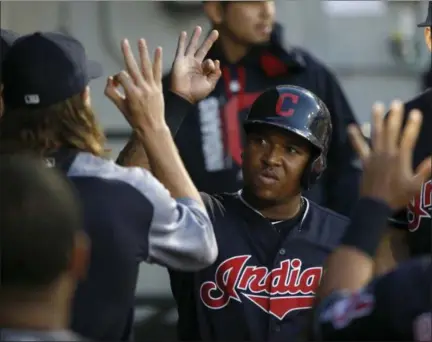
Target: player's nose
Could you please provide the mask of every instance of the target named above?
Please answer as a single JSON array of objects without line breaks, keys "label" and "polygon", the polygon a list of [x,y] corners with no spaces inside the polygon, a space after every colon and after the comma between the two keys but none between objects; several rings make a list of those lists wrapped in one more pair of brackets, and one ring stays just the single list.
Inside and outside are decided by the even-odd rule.
[{"label": "player's nose", "polygon": [[281,153],[277,147],[271,147],[273,148],[269,148],[263,155],[262,158],[262,162],[267,166],[280,166],[282,163],[282,157]]}]

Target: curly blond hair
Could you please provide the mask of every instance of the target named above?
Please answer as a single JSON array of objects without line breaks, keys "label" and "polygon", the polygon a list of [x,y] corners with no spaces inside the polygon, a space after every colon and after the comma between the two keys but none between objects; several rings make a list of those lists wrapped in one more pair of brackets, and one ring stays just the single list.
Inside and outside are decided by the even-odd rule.
[{"label": "curly blond hair", "polygon": [[42,155],[55,151],[60,147],[72,148],[91,153],[97,156],[105,156],[104,148],[105,138],[104,134],[96,119],[94,111],[88,106],[84,102],[82,94],[77,94],[63,101],[44,108],[36,109],[23,108],[11,109],[6,108],[4,113],[0,120],[0,151],[3,153],[11,153],[30,152]]}]

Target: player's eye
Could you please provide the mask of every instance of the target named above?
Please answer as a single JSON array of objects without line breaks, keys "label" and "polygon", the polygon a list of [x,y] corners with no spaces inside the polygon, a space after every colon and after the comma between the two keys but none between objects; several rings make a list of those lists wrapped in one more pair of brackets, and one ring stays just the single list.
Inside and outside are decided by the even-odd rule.
[{"label": "player's eye", "polygon": [[267,145],[267,140],[260,136],[256,135],[257,136],[253,136],[252,139],[253,142],[258,145],[263,146]]},{"label": "player's eye", "polygon": [[299,150],[294,146],[287,146],[286,149],[288,153],[299,153]]}]

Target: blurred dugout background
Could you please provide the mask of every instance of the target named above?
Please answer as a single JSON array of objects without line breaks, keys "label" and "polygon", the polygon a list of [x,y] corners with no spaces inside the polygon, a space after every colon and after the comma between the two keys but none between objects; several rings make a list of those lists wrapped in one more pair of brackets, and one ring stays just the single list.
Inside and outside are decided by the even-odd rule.
[{"label": "blurred dugout background", "polygon": [[[303,46],[324,61],[338,76],[360,122],[365,123],[369,116],[370,107],[374,101],[379,100],[389,103],[396,96],[406,101],[423,87],[423,73],[429,70],[430,59],[423,42],[423,31],[416,28],[416,23],[426,16],[426,3],[421,1],[352,1],[286,0],[277,2],[277,20],[285,27],[285,40],[291,44]],[[144,36],[151,47],[162,46],[164,50],[164,66],[167,71],[172,61],[178,33],[186,28],[189,32],[197,23],[207,29],[208,23],[201,10],[199,1],[170,2],[166,1],[138,1],[134,2],[118,1],[107,2],[87,1],[1,1],[1,27],[11,29],[22,34],[37,30],[60,30],[70,33],[83,42],[91,58],[100,61],[104,66],[106,76],[117,73],[122,66],[119,43],[122,38],[127,37],[132,41]],[[176,312],[170,293],[168,276],[164,269],[154,266],[142,265],[137,291],[136,326],[137,341],[141,335],[148,339],[172,340],[175,335]],[[128,126],[122,117],[103,95],[105,78],[92,82],[92,99],[109,138],[109,145],[115,156],[127,140]]]}]

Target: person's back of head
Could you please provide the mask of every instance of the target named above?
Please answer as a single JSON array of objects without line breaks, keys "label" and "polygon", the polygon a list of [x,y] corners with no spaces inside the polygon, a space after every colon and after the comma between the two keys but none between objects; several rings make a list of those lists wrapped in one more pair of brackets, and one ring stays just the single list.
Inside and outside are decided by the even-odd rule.
[{"label": "person's back of head", "polygon": [[18,34],[10,30],[2,29],[0,29],[0,118],[3,112],[3,103],[2,96],[1,94],[3,89],[2,74],[2,67],[6,54],[16,39],[19,37]]},{"label": "person's back of head", "polygon": [[2,339],[18,338],[19,331],[40,331],[36,334],[64,331],[68,326],[70,304],[78,280],[85,276],[88,256],[88,245],[86,237],[82,230],[82,221],[79,203],[71,186],[66,179],[54,169],[48,168],[43,161],[26,155],[1,155],[0,160],[0,246],[1,250],[0,287],[0,323]]},{"label": "person's back of head", "polygon": [[88,84],[93,79],[102,75],[102,69],[98,63],[88,60],[84,48],[80,42],[69,36],[53,32],[37,33],[23,36],[16,40],[9,50],[3,63],[3,93],[5,110],[0,126],[0,134],[1,150],[5,153],[14,153],[19,151],[28,150],[40,155],[50,153],[62,147],[75,149],[99,155],[103,154],[104,135],[98,124],[91,106],[90,95]]}]

